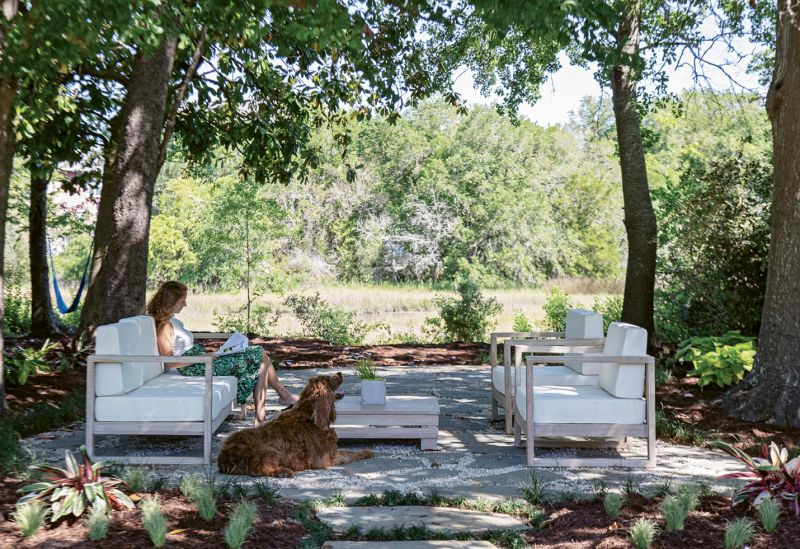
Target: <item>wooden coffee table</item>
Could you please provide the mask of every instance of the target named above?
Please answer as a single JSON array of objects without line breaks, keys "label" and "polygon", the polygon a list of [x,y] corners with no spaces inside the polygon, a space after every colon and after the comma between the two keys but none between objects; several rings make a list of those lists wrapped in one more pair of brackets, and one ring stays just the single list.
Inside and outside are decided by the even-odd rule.
[{"label": "wooden coffee table", "polygon": [[438,398],[433,397],[403,396],[387,396],[386,405],[362,405],[359,396],[347,396],[336,402],[337,418],[333,426],[340,439],[419,439],[421,450],[437,450],[439,410]]}]

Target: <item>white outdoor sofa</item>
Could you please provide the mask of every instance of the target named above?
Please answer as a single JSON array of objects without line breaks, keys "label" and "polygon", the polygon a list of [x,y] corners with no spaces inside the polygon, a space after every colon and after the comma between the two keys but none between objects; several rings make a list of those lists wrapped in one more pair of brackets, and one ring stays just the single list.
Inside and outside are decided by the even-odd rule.
[{"label": "white outdoor sofa", "polygon": [[[526,377],[516,384],[514,403],[514,425],[515,445],[520,448],[522,434],[525,434],[527,464],[531,466],[556,467],[599,467],[610,466],[633,467],[654,467],[656,462],[655,447],[655,397],[654,358],[646,355],[647,331],[628,323],[611,323],[602,355],[564,356],[541,355],[527,356]],[[596,439],[643,437],[647,439],[647,458],[537,458],[535,454],[535,440],[544,437],[552,438],[581,437]],[[598,385],[594,386],[534,385],[536,364],[573,364],[590,362],[599,365]],[[574,349],[554,344],[547,352],[568,352]]]},{"label": "white outdoor sofa", "polygon": [[[96,352],[87,358],[86,427],[86,445],[89,455],[94,458],[110,459],[119,463],[160,464],[211,464],[211,436],[233,410],[237,392],[237,378],[232,376],[212,376],[212,355],[185,357],[158,356],[154,318],[142,315],[97,327],[95,334]],[[203,437],[203,456],[98,456],[94,449],[94,436],[113,435],[182,435]],[[205,365],[205,377],[183,376],[164,369],[164,363],[197,363]],[[207,334],[207,337],[217,337],[225,334]]]},{"label": "white outdoor sofa", "polygon": [[[567,312],[566,332],[493,333],[490,346],[492,409],[492,419],[498,419],[498,407],[503,406],[505,413],[506,434],[512,434],[512,415],[515,374],[518,370],[524,376],[524,370],[520,369],[522,353],[532,351],[547,352],[541,347],[553,344],[567,345],[580,350],[579,354],[602,350],[604,342],[603,331],[603,318],[600,313],[579,309],[572,309]],[[536,372],[535,384],[596,384],[596,369],[580,363],[569,366],[557,366]],[[504,349],[502,366],[497,366],[497,344],[499,338],[506,338],[503,344]],[[513,347],[515,368],[511,368],[511,353]]]}]

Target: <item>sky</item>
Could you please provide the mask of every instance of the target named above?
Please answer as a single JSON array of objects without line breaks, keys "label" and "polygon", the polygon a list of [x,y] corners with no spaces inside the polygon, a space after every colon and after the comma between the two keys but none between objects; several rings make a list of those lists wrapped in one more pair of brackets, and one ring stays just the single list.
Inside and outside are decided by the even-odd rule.
[{"label": "sky", "polygon": [[[601,89],[590,70],[571,65],[565,55],[561,55],[561,68],[541,86],[541,99],[534,105],[524,104],[520,109],[520,115],[544,126],[569,123],[570,112],[578,110],[582,98],[588,95],[598,98],[601,94]],[[472,73],[464,68],[456,72],[455,89],[469,105],[493,103],[497,97],[484,98],[475,88]],[[678,93],[685,89],[696,88],[691,71],[686,67],[676,70],[672,69],[668,70],[670,92]],[[758,84],[756,76],[748,74],[744,71],[746,63],[742,62],[728,67],[729,73],[740,83],[751,89],[757,89],[763,93]],[[708,81],[704,86],[719,90],[731,88],[731,83],[721,72],[709,69],[707,73]],[[725,51],[716,52],[714,62],[731,61],[729,56]],[[610,90],[604,91],[610,98]]]}]

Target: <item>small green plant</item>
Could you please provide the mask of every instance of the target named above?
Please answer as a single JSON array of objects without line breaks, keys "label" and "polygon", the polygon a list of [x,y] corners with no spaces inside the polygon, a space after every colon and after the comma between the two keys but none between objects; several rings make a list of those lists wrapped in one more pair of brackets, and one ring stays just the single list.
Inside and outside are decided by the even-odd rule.
[{"label": "small green plant", "polygon": [[364,323],[355,320],[355,312],[336,309],[325,301],[317,292],[315,295],[307,296],[293,294],[286,297],[284,303],[299,320],[305,329],[308,336],[319,338],[332,344],[347,345],[356,345],[361,344],[365,335],[372,327]]},{"label": "small green plant", "polygon": [[655,369],[655,380],[656,386],[661,386],[665,385],[670,382],[673,378],[673,373],[670,368],[659,365]]},{"label": "small green plant", "polygon": [[95,507],[90,514],[87,520],[87,527],[89,534],[89,540],[97,542],[106,538],[108,530],[108,518],[103,509],[99,507]]},{"label": "small green plant", "polygon": [[452,297],[440,296],[436,298],[435,302],[439,310],[439,317],[425,319],[426,326],[434,335],[449,341],[463,341],[467,342],[482,341],[486,339],[488,331],[493,324],[493,319],[502,309],[502,305],[494,298],[485,298],[476,283],[467,278],[458,283],[457,291],[460,297]]},{"label": "small green plant", "polygon": [[208,521],[213,519],[216,514],[217,508],[217,498],[212,488],[207,486],[204,486],[197,491],[192,499],[196,506],[200,517],[204,520]]},{"label": "small green plant", "polygon": [[544,486],[543,475],[534,468],[530,471],[530,480],[521,485],[521,489],[523,497],[530,505],[538,505],[543,502],[544,494]]},{"label": "small green plant", "polygon": [[17,504],[15,512],[12,515],[13,520],[17,523],[22,533],[25,537],[29,537],[35,534],[41,527],[44,523],[47,513],[47,509],[43,503],[39,501],[32,501],[32,502]]},{"label": "small green plant", "polygon": [[543,307],[545,314],[545,318],[542,323],[542,327],[546,330],[565,332],[567,311],[573,307],[567,295],[557,287],[553,287]]},{"label": "small green plant", "polygon": [[728,522],[726,526],[724,540],[724,545],[726,549],[736,549],[741,548],[748,544],[755,532],[752,521],[746,518],[740,518]]},{"label": "small green plant", "polygon": [[248,497],[250,491],[248,486],[239,482],[232,482],[227,488],[227,494],[233,499],[244,499]]},{"label": "small green plant", "polygon": [[686,514],[686,510],[682,501],[677,496],[671,495],[664,498],[660,505],[660,509],[664,517],[666,524],[666,530],[669,532],[683,530]]},{"label": "small green plant", "polygon": [[4,294],[3,333],[9,335],[17,335],[29,333],[31,328],[31,298],[20,287],[8,285]]},{"label": "small green plant", "polygon": [[363,381],[366,380],[380,380],[384,378],[379,377],[373,361],[369,359],[359,359],[354,366],[354,375]]},{"label": "small green plant", "polygon": [[604,299],[595,299],[591,309],[603,315],[603,327],[604,333],[607,333],[610,322],[621,322],[623,305],[623,296],[616,294],[608,296]]},{"label": "small green plant", "polygon": [[698,384],[701,388],[713,384],[723,388],[739,382],[752,369],[756,352],[756,338],[752,337],[742,336],[739,331],[730,331],[722,336],[716,337],[693,337],[681,342],[674,358],[678,361],[691,362],[695,368],[686,375],[699,378]]},{"label": "small green plant", "polygon": [[632,543],[636,549],[648,549],[651,545],[658,531],[656,523],[649,519],[645,518],[639,518],[634,522],[629,531]]},{"label": "small green plant", "polygon": [[200,478],[195,475],[188,475],[182,477],[179,482],[179,489],[182,495],[189,500],[193,500],[197,492],[200,488]]},{"label": "small green plant", "polygon": [[17,385],[24,385],[31,375],[42,372],[50,372],[51,370],[46,358],[48,354],[56,348],[56,344],[51,343],[48,338],[44,343],[40,349],[29,347],[16,347],[9,356],[4,361],[7,379]]},{"label": "small green plant", "polygon": [[255,333],[262,337],[266,337],[271,334],[279,318],[279,314],[276,313],[270,305],[251,303],[249,320],[247,310],[247,302],[242,307],[231,310],[220,310],[214,309],[212,323],[215,329],[225,332],[230,332],[237,331],[243,333]]},{"label": "small green plant", "polygon": [[767,497],[757,507],[762,526],[767,533],[772,533],[776,530],[781,512],[781,505],[771,497]]},{"label": "small green plant", "polygon": [[55,522],[62,517],[71,514],[76,517],[81,516],[86,509],[98,506],[108,512],[125,507],[134,508],[133,502],[117,488],[124,481],[112,476],[101,476],[103,469],[109,466],[109,462],[92,463],[88,456],[85,446],[81,446],[82,464],[79,465],[70,451],[65,451],[66,468],[62,469],[46,465],[33,465],[30,469],[41,474],[44,479],[19,489],[18,493],[26,494],[19,500],[19,503],[35,500],[46,501],[50,503],[51,522]]},{"label": "small green plant", "polygon": [[640,481],[631,473],[627,473],[623,487],[626,498],[630,498],[639,493],[639,489]]},{"label": "small green plant", "polygon": [[130,491],[136,493],[146,491],[148,480],[148,473],[143,467],[129,467],[124,469],[120,476],[120,477],[127,485]]},{"label": "small green plant", "polygon": [[604,495],[603,502],[604,508],[609,517],[617,517],[621,511],[622,505],[622,497],[619,493],[609,492]]},{"label": "small green plant", "polygon": [[86,357],[92,352],[93,348],[92,338],[87,330],[77,336],[63,337],[55,350],[55,359],[53,363],[58,366],[59,370],[63,372],[81,367],[85,367],[86,363]]},{"label": "small green plant", "polygon": [[252,530],[257,508],[254,503],[247,501],[241,501],[235,507],[227,525],[224,530],[224,534],[226,542],[231,549],[239,549],[244,543]]},{"label": "small green plant", "polygon": [[168,530],[168,525],[167,520],[161,509],[161,506],[157,496],[144,500],[141,505],[143,525],[148,534],[151,541],[155,547],[163,547],[166,542],[166,537]]},{"label": "small green plant", "polygon": [[521,311],[517,310],[515,314],[513,322],[512,331],[517,332],[529,332],[533,330],[533,328],[530,322],[525,315]]},{"label": "small green plant", "polygon": [[259,496],[264,504],[268,506],[274,504],[280,496],[279,495],[279,489],[266,479],[262,479],[254,484],[254,488],[255,494]]},{"label": "small green plant", "polygon": [[677,497],[687,514],[696,509],[699,503],[699,499],[701,488],[690,484],[681,484],[675,491]]}]

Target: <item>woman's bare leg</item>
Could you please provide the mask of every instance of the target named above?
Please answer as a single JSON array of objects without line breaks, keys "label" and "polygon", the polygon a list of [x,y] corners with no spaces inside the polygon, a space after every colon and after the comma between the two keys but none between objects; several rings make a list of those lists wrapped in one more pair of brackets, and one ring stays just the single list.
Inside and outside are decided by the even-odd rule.
[{"label": "woman's bare leg", "polygon": [[279,403],[283,405],[291,405],[297,402],[298,396],[291,393],[282,385],[272,364],[265,350],[262,355],[262,358],[258,381],[254,390],[254,401],[256,409],[255,425],[263,424],[266,420],[266,414],[265,409],[267,385],[277,392],[279,399]]}]

